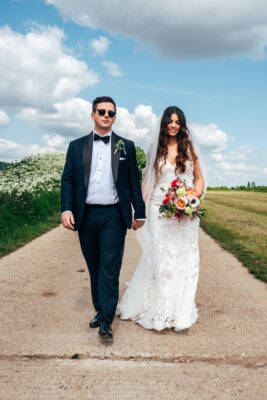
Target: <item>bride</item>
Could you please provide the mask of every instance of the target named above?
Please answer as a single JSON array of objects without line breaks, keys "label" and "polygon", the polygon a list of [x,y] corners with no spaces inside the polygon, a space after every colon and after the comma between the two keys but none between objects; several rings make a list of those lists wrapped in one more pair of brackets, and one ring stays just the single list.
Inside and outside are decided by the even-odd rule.
[{"label": "bride", "polygon": [[144,172],[142,189],[147,208],[147,221],[144,227],[138,231],[137,235],[143,251],[135,272],[118,306],[118,313],[122,319],[130,319],[147,329],[162,330],[166,328],[173,328],[178,331],[188,328],[196,322],[198,316],[195,299],[199,273],[199,257],[198,238],[199,218],[187,219],[180,222],[173,220],[159,219],[159,208],[164,195],[161,188],[168,189],[172,181],[178,176],[186,182],[186,186],[195,187],[200,198],[204,191],[204,180],[196,147],[193,143],[186,124],[186,119],[182,110],[175,106],[165,109],[161,121],[158,139],[150,148],[147,157],[147,164]]}]

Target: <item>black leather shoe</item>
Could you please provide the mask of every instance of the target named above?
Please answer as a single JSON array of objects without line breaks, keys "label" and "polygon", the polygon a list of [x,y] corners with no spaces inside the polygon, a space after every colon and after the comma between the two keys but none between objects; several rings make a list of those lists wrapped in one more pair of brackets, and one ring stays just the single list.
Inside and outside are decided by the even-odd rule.
[{"label": "black leather shoe", "polygon": [[91,319],[91,321],[89,323],[89,327],[92,328],[96,328],[100,326],[101,322],[101,318],[99,312]]},{"label": "black leather shoe", "polygon": [[107,338],[113,338],[113,333],[112,329],[111,324],[106,321],[102,321],[100,325],[99,331],[98,333],[100,337]]}]

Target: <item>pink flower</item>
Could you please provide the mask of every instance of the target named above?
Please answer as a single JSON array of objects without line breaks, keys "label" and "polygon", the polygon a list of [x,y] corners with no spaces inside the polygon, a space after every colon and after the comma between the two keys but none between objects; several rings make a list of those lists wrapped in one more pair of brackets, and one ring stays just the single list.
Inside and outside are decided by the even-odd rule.
[{"label": "pink flower", "polygon": [[188,204],[188,200],[184,197],[180,197],[180,198],[174,200],[174,203],[177,209],[180,210],[184,210],[187,204]]}]

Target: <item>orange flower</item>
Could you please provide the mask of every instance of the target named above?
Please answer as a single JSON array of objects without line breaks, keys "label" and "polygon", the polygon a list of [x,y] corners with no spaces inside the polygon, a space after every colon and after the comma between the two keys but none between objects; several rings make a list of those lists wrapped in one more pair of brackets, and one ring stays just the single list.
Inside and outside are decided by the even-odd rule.
[{"label": "orange flower", "polygon": [[185,200],[181,198],[177,200],[179,201],[177,202],[180,207],[184,207],[185,205]]}]

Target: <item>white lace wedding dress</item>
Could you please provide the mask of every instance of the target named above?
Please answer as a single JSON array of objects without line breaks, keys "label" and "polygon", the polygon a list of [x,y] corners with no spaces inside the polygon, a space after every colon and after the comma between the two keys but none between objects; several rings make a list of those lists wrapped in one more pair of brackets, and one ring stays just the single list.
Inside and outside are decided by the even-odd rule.
[{"label": "white lace wedding dress", "polygon": [[[162,173],[156,177],[156,184],[152,193],[147,212],[147,221],[142,229],[146,229],[146,235],[140,230],[138,231],[140,243],[144,250],[134,274],[118,306],[117,312],[122,319],[131,319],[145,328],[160,330],[167,328],[173,328],[178,331],[188,328],[196,322],[198,316],[195,301],[195,296],[198,282],[199,270],[199,257],[198,238],[199,218],[181,221],[159,219],[159,208],[164,195],[160,189],[161,187],[168,188],[172,180],[176,179],[175,166],[166,161],[162,169]],[[193,161],[186,161],[186,173],[180,173],[179,177],[189,186],[193,186]]]}]

